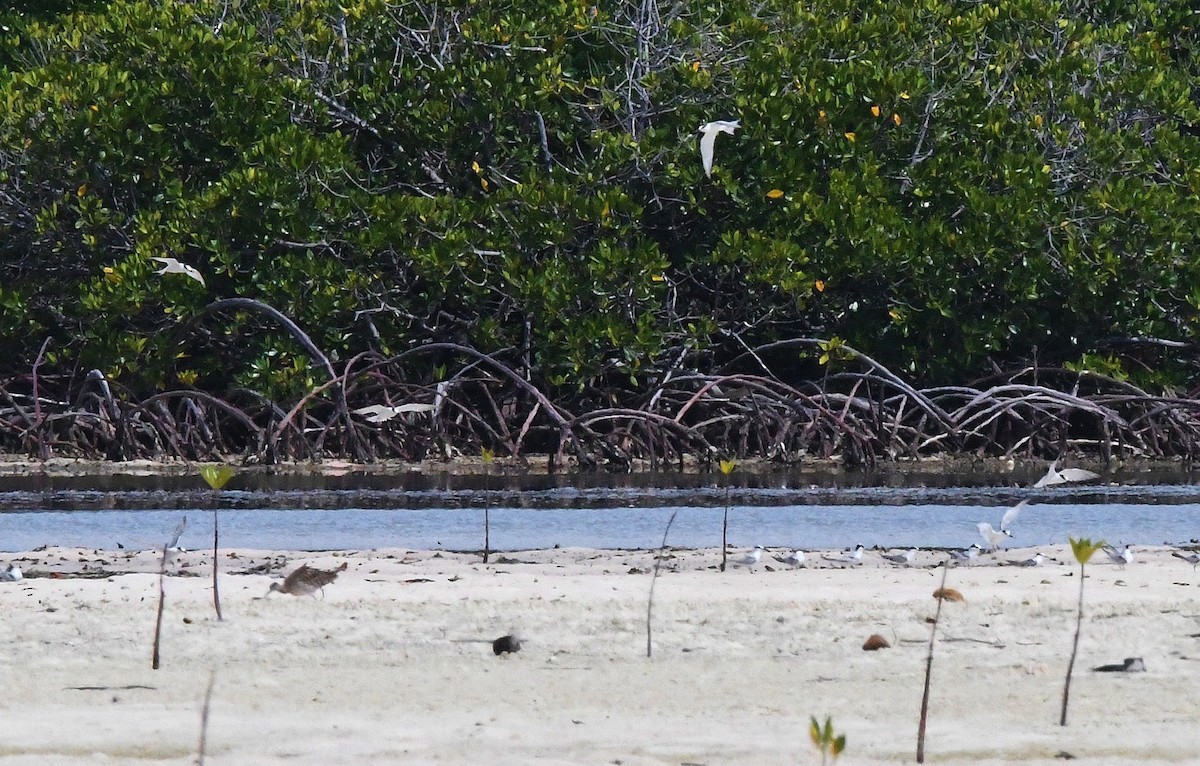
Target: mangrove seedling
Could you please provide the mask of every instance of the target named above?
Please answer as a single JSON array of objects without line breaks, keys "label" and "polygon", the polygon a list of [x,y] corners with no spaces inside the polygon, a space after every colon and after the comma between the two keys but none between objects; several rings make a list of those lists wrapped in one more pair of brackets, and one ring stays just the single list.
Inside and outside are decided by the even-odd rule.
[{"label": "mangrove seedling", "polygon": [[660,570],[662,559],[665,553],[669,531],[676,517],[678,509],[675,509],[671,514],[664,530],[663,540],[655,560],[648,600],[646,624],[646,631],[647,635],[646,650],[647,659],[652,656],[652,614],[655,586]]},{"label": "mangrove seedling", "polygon": [[730,491],[730,475],[736,466],[736,461],[732,460],[720,460],[719,467],[721,472],[725,478],[725,490],[724,509],[722,531],[722,559],[720,567],[720,572],[725,572],[727,565],[727,537]]},{"label": "mangrove seedling", "polygon": [[1072,552],[1080,567],[1080,583],[1077,613],[1077,621],[1072,648],[1066,674],[1062,702],[1060,725],[1066,727],[1070,685],[1077,652],[1083,617],[1085,570],[1088,562],[1096,551],[1104,547],[1105,542],[1101,540],[1094,542],[1087,538],[1069,538]]},{"label": "mangrove seedling", "polygon": [[481,451],[481,459],[484,465],[484,544],[482,558],[483,563],[488,563],[490,554],[490,481],[491,467],[494,461],[494,450],[484,447]]},{"label": "mangrove seedling", "polygon": [[[214,608],[219,621],[223,620],[219,594],[218,577],[219,521],[219,507],[214,505],[213,513],[212,589]],[[212,490],[219,492],[235,474],[235,470],[231,467],[226,465],[205,465],[200,468],[200,475]]]},{"label": "mangrove seedling", "polygon": [[185,530],[187,521],[185,515],[173,532],[171,537],[163,547],[161,556],[158,583],[158,602],[152,650],[152,669],[158,670],[160,666],[160,643],[165,601],[165,587],[164,583],[166,566],[172,551],[177,549],[179,540]]},{"label": "mangrove seedling", "polygon": [[831,717],[827,716],[824,726],[820,725],[815,717],[811,717],[810,728],[810,737],[813,743],[821,753],[821,760],[822,766],[826,766],[830,760],[836,761],[837,757],[844,751],[846,743],[846,735],[836,735],[834,731]]}]

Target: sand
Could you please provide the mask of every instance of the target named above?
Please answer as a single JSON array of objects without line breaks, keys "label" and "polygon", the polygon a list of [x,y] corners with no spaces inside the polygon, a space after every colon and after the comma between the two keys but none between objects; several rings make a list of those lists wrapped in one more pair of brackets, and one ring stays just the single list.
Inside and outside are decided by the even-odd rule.
[{"label": "sand", "polygon": [[[810,551],[811,567],[793,570],[766,556],[759,567],[718,572],[719,550],[673,551],[657,581],[652,659],[646,657],[646,605],[654,554],[573,549],[503,553],[484,566],[477,555],[389,549],[322,553],[222,551],[220,585],[225,620],[216,621],[211,601],[209,556],[202,552],[181,553],[168,567],[160,670],[149,667],[159,577],[154,552],[50,550],[0,555],[25,569],[25,581],[1,584],[0,764],[195,763],[205,689],[213,675],[206,764],[815,764],[821,759],[808,740],[809,716],[830,717],[849,742],[841,764],[914,763],[922,680],[940,570],[930,569],[945,554],[922,552],[913,567],[895,567],[871,551],[861,567],[839,568]],[[1030,569],[1001,565],[1033,551],[1008,551],[950,570],[948,584],[965,594],[966,603],[946,603],[936,651],[926,753],[928,763],[1058,763],[1064,751],[1086,762],[1108,764],[1193,763],[1200,748],[1193,691],[1200,667],[1200,574],[1162,548],[1137,549],[1135,563],[1123,569],[1103,562],[1088,568],[1085,618],[1071,697],[1069,726],[1057,725],[1080,577],[1065,548],[1045,546],[1046,564]],[[350,564],[323,597],[265,596],[270,582],[302,563],[328,568]],[[1145,658],[1145,673],[1096,673],[1090,668],[1134,656]],[[488,641],[515,630],[525,641],[520,653],[495,657]],[[861,644],[874,632],[887,638],[892,648],[866,653]]]}]

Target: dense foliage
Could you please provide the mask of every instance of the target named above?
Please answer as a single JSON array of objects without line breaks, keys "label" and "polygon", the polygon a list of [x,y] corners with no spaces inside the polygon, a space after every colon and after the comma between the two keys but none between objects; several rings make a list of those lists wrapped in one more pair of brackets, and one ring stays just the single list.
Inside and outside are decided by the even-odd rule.
[{"label": "dense foliage", "polygon": [[[24,375],[37,358],[45,375],[75,376],[94,368],[142,396],[182,386],[224,395],[240,388],[288,406],[328,378],[322,368],[368,350],[386,357],[433,342],[457,345],[412,360],[407,374],[432,386],[460,346],[503,355],[524,379],[604,405],[629,399],[669,371],[751,371],[793,383],[823,372],[812,346],[742,355],[777,340],[822,337],[842,341],[925,384],[956,382],[1031,359],[1097,371],[1156,388],[1198,385],[1194,339],[1200,329],[1200,20],[1192,1],[1107,2],[1083,0],[730,2],[669,4],[546,0],[265,0],[170,2],[59,2],[49,14],[0,9],[0,322],[6,375]],[[268,314],[210,304],[234,296],[261,301],[295,321],[327,358],[322,361]],[[718,137],[712,178],[700,166],[696,128],[712,119],[739,119],[741,131]],[[156,271],[155,255],[174,257],[199,269],[206,283]]]}]

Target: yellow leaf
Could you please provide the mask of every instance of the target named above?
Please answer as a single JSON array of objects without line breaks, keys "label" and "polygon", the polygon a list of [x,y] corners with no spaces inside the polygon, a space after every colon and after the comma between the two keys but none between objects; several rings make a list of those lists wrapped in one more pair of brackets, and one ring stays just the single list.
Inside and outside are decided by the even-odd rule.
[{"label": "yellow leaf", "polygon": [[825,110],[820,110],[818,114],[818,124],[822,126],[826,125],[827,121],[827,116]]},{"label": "yellow leaf", "polygon": [[236,473],[234,469],[227,465],[205,465],[200,467],[200,475],[211,488],[217,490],[221,489]]},{"label": "yellow leaf", "polygon": [[665,276],[661,274],[655,274],[651,276],[652,281],[657,282],[665,282],[666,280]]},{"label": "yellow leaf", "polygon": [[910,96],[908,92],[904,91],[899,94],[899,98],[900,98],[904,100],[909,100]]},{"label": "yellow leaf", "polygon": [[477,161],[472,161],[472,168],[477,175],[482,173],[481,168]]},{"label": "yellow leaf", "polygon": [[897,126],[901,125],[902,119],[898,113],[893,113],[892,117],[893,123]]},{"label": "yellow leaf", "polygon": [[881,113],[881,108],[877,105],[871,105],[871,112],[874,117],[879,117]]},{"label": "yellow leaf", "polygon": [[731,474],[736,466],[736,460],[721,460],[719,463],[719,467],[722,474],[727,475]]},{"label": "yellow leaf", "polygon": [[1041,169],[1042,174],[1048,174],[1051,172],[1051,168],[1048,164],[1044,164]]},{"label": "yellow leaf", "polygon": [[94,105],[89,105],[89,109],[93,112],[97,112],[99,111],[98,106],[93,104]]},{"label": "yellow leaf", "polygon": [[814,281],[814,287],[817,292],[823,292],[825,288],[825,284],[823,280],[818,279]]},{"label": "yellow leaf", "polygon": [[77,197],[81,197],[85,195],[87,190],[87,185],[86,183],[79,186],[77,190]]},{"label": "yellow leaf", "polygon": [[847,132],[843,135],[851,142],[854,143],[856,140],[856,134],[853,132]]},{"label": "yellow leaf", "polygon": [[692,63],[692,70],[695,71],[693,72],[698,71],[701,65],[699,61],[698,60]]},{"label": "yellow leaf", "polygon": [[769,199],[778,199],[784,196],[784,192],[782,190],[775,188],[767,192],[766,195]]},{"label": "yellow leaf", "polygon": [[1043,119],[1041,115],[1034,115],[1034,123],[1036,127],[1040,128],[1043,124]]}]

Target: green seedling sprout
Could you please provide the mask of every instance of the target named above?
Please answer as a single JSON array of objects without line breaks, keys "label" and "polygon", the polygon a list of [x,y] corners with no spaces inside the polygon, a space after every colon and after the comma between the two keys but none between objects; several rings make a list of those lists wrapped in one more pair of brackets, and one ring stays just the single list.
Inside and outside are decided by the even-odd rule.
[{"label": "green seedling sprout", "polygon": [[[218,577],[219,518],[219,507],[214,506],[213,515],[212,589],[215,612],[219,621],[223,620],[219,594]],[[234,469],[226,465],[205,465],[200,467],[200,475],[212,490],[220,491],[236,473]]]},{"label": "green seedling sprout", "polygon": [[844,751],[846,743],[846,735],[836,735],[833,728],[832,718],[827,716],[823,728],[815,717],[811,717],[810,728],[809,732],[811,740],[821,753],[821,760],[822,766],[826,766],[830,760],[836,761],[837,757]]},{"label": "green seedling sprout", "polygon": [[1099,540],[1094,542],[1088,538],[1069,538],[1073,555],[1080,565],[1080,584],[1077,614],[1077,623],[1064,686],[1060,722],[1060,726],[1066,726],[1069,697],[1070,685],[1077,652],[1082,623],[1083,614],[1085,571],[1087,563],[1096,552],[1105,546],[1105,541]]}]

